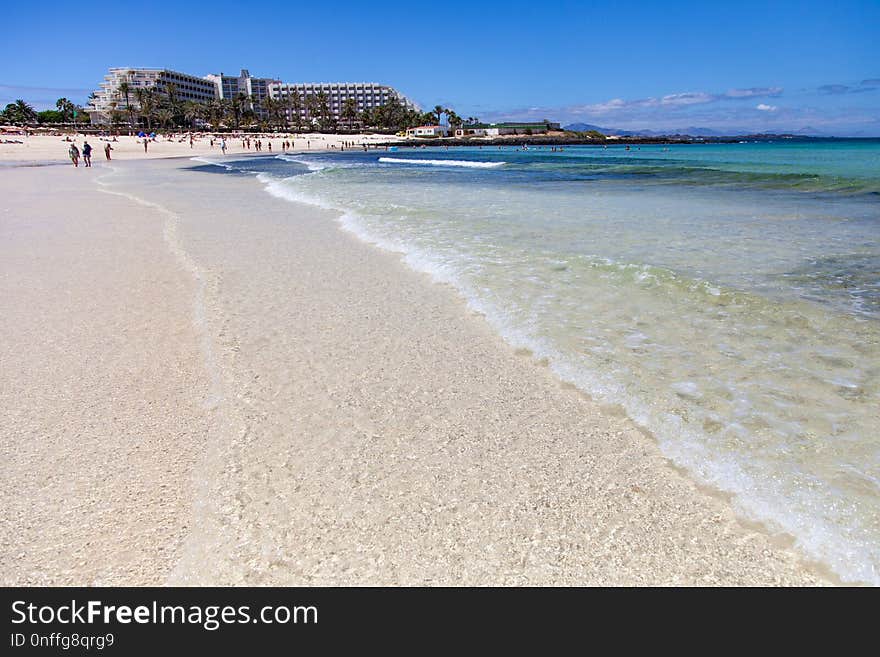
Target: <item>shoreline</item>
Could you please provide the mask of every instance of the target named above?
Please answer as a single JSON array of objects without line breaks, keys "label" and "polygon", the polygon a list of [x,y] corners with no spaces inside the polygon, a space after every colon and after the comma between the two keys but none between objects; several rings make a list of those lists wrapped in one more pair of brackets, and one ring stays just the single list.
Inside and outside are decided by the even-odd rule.
[{"label": "shoreline", "polygon": [[[148,143],[148,152],[144,152],[142,139],[132,136],[116,136],[117,141],[111,141],[109,136],[89,135],[44,135],[16,136],[22,143],[0,143],[0,167],[9,166],[13,167],[64,164],[72,166],[67,154],[70,143],[76,143],[79,148],[85,139],[93,146],[93,165],[106,164],[104,145],[110,143],[112,147],[111,162],[200,157],[210,156],[219,158],[255,155],[259,156],[330,151],[340,152],[343,143],[353,143],[350,149],[362,149],[364,144],[371,148],[405,141],[396,142],[387,135],[359,134],[350,135],[310,133],[253,134],[243,135],[251,140],[251,148],[242,147],[242,137],[227,136],[227,155],[222,155],[219,145],[219,137],[214,139],[214,146],[209,145],[213,134],[203,133],[195,138],[192,149],[181,132],[173,138],[161,134],[156,141]],[[264,150],[257,152],[253,143],[260,138],[264,143]],[[281,150],[282,141],[290,141],[293,145],[291,149]],[[273,143],[273,151],[268,150],[268,143]],[[71,138],[73,142],[65,141],[65,137]]]},{"label": "shoreline", "polygon": [[[214,407],[204,411],[209,367],[193,333],[185,341],[189,361],[199,353],[202,409],[178,420],[205,426],[205,443],[190,466],[194,489],[180,488],[179,499],[199,511],[170,572],[175,583],[258,584],[711,584],[818,584],[835,582],[775,537],[750,528],[722,499],[701,488],[661,455],[655,441],[626,418],[616,417],[503,339],[450,288],[406,267],[399,255],[378,250],[340,229],[333,213],[271,197],[253,180],[183,171],[176,161],[123,164],[121,180],[107,179],[109,190],[137,196],[137,181],[175,181],[173,188],[158,185],[148,199],[169,214],[146,222],[167,231],[167,216],[175,217],[176,241],[199,270],[206,309],[202,330],[211,344],[221,393]],[[54,168],[19,170],[21,177],[70,176]],[[181,276],[179,257],[174,274],[166,258],[157,273],[162,279]],[[190,272],[187,320],[192,325],[194,283]],[[4,548],[4,572],[19,574]],[[146,218],[154,212],[141,206],[134,214]],[[80,190],[94,202],[94,190]],[[259,218],[247,208],[261,207]]]}]

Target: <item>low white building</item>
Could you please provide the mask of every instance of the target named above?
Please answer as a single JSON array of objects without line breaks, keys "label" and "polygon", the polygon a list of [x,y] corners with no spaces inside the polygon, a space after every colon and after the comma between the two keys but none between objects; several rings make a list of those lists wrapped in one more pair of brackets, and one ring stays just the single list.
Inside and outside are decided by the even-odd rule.
[{"label": "low white building", "polygon": [[407,129],[406,133],[408,137],[430,138],[445,137],[449,135],[449,130],[447,126],[437,125],[427,125]]},{"label": "low white building", "polygon": [[560,123],[546,121],[544,122],[496,123],[487,124],[483,123],[463,125],[455,131],[455,137],[491,137],[509,135],[531,135],[546,134],[547,132],[560,130]]}]

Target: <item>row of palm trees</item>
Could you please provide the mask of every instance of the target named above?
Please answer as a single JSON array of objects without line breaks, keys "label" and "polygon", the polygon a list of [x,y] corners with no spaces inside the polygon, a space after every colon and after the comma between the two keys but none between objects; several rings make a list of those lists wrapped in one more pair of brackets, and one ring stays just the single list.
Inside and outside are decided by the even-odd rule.
[{"label": "row of palm trees", "polygon": [[[157,125],[163,128],[171,126],[194,128],[199,124],[209,124],[215,129],[225,126],[237,129],[244,125],[258,124],[263,127],[318,127],[322,129],[336,129],[338,121],[330,110],[329,100],[323,92],[303,98],[295,92],[287,96],[283,100],[271,98],[260,99],[241,93],[229,99],[213,99],[205,103],[190,101],[181,101],[175,84],[167,83],[161,90],[156,88],[135,88],[129,83],[124,81],[119,84],[116,101],[111,102],[110,120],[116,127],[127,122],[130,128],[141,126],[149,130]],[[345,104],[340,116],[347,128],[353,128],[358,118],[354,99]]]},{"label": "row of palm trees", "polygon": [[459,128],[464,124],[472,125],[480,122],[477,117],[470,117],[463,119],[455,113],[453,109],[439,105],[436,105],[433,110],[425,115],[427,119],[436,120],[436,124],[440,124],[444,114],[447,118],[447,123],[452,129]]},{"label": "row of palm trees", "polygon": [[[347,98],[337,117],[330,109],[329,99],[324,92],[302,96],[294,91],[280,99],[266,98],[261,100],[241,94],[229,99],[215,99],[205,103],[180,100],[176,85],[169,83],[160,91],[154,88],[134,88],[128,81],[119,84],[117,100],[111,103],[110,122],[116,127],[128,124],[129,128],[143,127],[150,130],[157,126],[162,128],[179,127],[194,129],[200,124],[207,124],[216,130],[222,126],[237,128],[256,124],[263,128],[280,128],[333,130],[372,127],[389,130],[399,130],[427,123],[440,123],[444,114],[451,128],[461,127],[462,123],[475,123],[479,120],[473,117],[462,120],[452,109],[437,105],[432,111],[420,113],[392,98],[387,104],[358,113],[355,99]],[[23,100],[18,100],[3,111],[3,119],[7,122],[25,124],[37,121],[37,112]],[[55,102],[63,121],[69,121],[80,108],[64,97]]]},{"label": "row of palm trees", "polygon": [[31,105],[22,99],[18,99],[14,102],[7,105],[0,113],[0,122],[25,126],[35,124],[69,124],[88,123],[89,119],[83,108],[66,98],[57,98],[55,110],[36,111]]},{"label": "row of palm trees", "polygon": [[22,99],[18,99],[13,103],[7,104],[0,114],[0,120],[5,123],[24,125],[30,123],[36,122],[37,118],[37,113],[34,108]]},{"label": "row of palm trees", "polygon": [[[238,128],[257,125],[261,128],[319,129],[323,131],[348,130],[369,127],[391,130],[400,130],[433,121],[439,122],[444,113],[450,126],[458,127],[463,122],[452,109],[436,106],[433,112],[421,113],[402,104],[394,98],[384,105],[359,112],[354,98],[346,99],[338,114],[331,111],[329,97],[323,92],[301,95],[293,89],[280,99],[270,98],[259,99],[242,93],[227,99],[214,99],[204,103],[180,100],[178,90],[174,83],[167,83],[161,88],[141,88],[124,81],[119,84],[116,100],[111,105],[110,118],[113,125],[117,127],[127,123],[130,129],[141,126],[151,131],[156,126],[163,128],[173,127],[194,129],[200,125],[210,125],[214,130],[223,127]],[[476,118],[469,118],[467,122],[476,122]]]},{"label": "row of palm trees", "polygon": [[[175,83],[167,83],[162,89],[133,87],[130,83],[124,81],[119,84],[116,100],[111,103],[110,117],[112,125],[119,126],[127,122],[130,128],[141,126],[150,130],[155,126],[166,128],[170,126],[194,128],[199,124],[209,124],[215,129],[225,126],[237,129],[244,125],[252,126],[256,124],[262,127],[318,127],[322,129],[335,129],[338,123],[329,106],[329,100],[323,92],[303,98],[295,92],[281,100],[272,98],[259,99],[242,93],[227,99],[213,99],[205,103],[190,101],[181,101]],[[353,128],[357,119],[356,107],[352,98],[350,103],[346,103],[340,117],[348,128]]]}]

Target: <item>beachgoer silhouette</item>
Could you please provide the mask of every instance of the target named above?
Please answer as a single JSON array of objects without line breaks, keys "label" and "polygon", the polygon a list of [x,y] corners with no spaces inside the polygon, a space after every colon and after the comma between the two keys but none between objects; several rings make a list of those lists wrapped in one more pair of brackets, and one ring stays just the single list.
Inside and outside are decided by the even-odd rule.
[{"label": "beachgoer silhouette", "polygon": [[74,166],[78,167],[79,158],[80,154],[78,149],[75,144],[71,144],[69,151],[69,155],[71,159]]},{"label": "beachgoer silhouette", "polygon": [[84,163],[86,167],[91,167],[91,154],[92,148],[90,144],[86,141],[84,141],[82,152]]},{"label": "beachgoer silhouette", "polygon": [[112,149],[113,150],[111,145],[109,144],[111,143],[106,143],[104,149],[106,160],[111,161],[111,157],[110,153]]}]

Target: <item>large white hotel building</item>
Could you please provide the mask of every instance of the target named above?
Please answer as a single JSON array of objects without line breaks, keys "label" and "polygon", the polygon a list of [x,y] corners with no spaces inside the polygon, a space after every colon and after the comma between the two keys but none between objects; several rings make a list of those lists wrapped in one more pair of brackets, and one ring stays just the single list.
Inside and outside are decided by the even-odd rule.
[{"label": "large white hotel building", "polygon": [[[238,76],[212,74],[200,77],[165,69],[141,68],[111,68],[101,84],[87,110],[94,124],[110,124],[112,110],[128,112],[128,102],[135,111],[139,108],[135,89],[152,89],[165,94],[169,83],[173,83],[178,100],[205,103],[214,99],[231,99],[243,94],[254,102],[252,107],[260,117],[266,117],[261,102],[268,98],[284,101],[296,90],[301,100],[301,120],[308,119],[307,98],[323,92],[327,99],[330,110],[335,119],[339,120],[347,99],[353,98],[358,113],[384,105],[393,99],[410,108],[419,109],[416,104],[392,87],[373,83],[284,83],[277,79],[253,77],[243,68]],[[120,85],[126,81],[129,86],[128,98],[121,92]],[[289,105],[285,103],[285,112],[289,121],[293,119]]]}]

